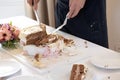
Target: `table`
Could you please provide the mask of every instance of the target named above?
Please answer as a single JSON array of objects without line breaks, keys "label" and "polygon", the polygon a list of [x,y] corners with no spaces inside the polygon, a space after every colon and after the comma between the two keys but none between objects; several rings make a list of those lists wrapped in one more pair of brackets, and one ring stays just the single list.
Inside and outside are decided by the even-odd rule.
[{"label": "table", "polygon": [[[69,34],[59,31],[58,30],[58,34],[60,34],[67,38],[71,38],[72,39],[77,43],[77,47],[79,48],[79,52],[80,54],[76,56],[72,57],[68,60],[60,62],[60,63],[53,66],[47,69],[43,69],[41,70],[29,65],[26,61],[23,60],[23,61],[20,59],[22,61],[21,63],[18,59],[18,61],[13,57],[10,55],[8,55],[12,50],[9,52],[5,50],[2,49],[0,52],[0,60],[2,59],[6,59],[6,58],[11,60],[12,59],[18,62],[22,66],[22,70],[20,72],[19,71],[17,75],[36,75],[34,74],[39,75],[48,76],[52,78],[49,80],[69,80],[70,70],[71,72],[72,65],[76,63],[80,64],[84,64],[89,68],[92,73],[90,74],[94,73],[94,79],[94,80],[101,80],[102,77],[109,74],[118,73],[120,74],[120,69],[114,70],[109,70],[98,68],[92,65],[89,60],[91,59],[91,57],[99,56],[103,55],[101,56],[106,56],[110,57],[111,56],[115,56],[113,55],[120,57],[120,53],[114,51],[100,46],[95,44],[88,41],[87,40],[87,45],[85,43],[86,40],[82,39],[79,38]],[[31,19],[24,16],[15,16],[17,17],[13,17],[6,19],[0,19],[0,23],[6,23],[12,21],[13,25],[14,25],[20,28],[21,29],[22,29],[27,26],[28,28],[28,26],[37,25],[38,23],[34,20]],[[54,28],[47,26],[47,28],[46,28],[48,33],[52,31],[53,29],[54,31]],[[2,78],[2,80],[4,80],[7,78]],[[17,74],[13,75],[11,76],[17,76],[15,75]],[[93,80],[93,79],[89,79],[89,80]],[[17,52],[13,51],[14,52],[16,53]],[[9,53],[7,54],[4,53]],[[87,46],[87,48],[85,47]],[[120,64],[119,62],[118,64]],[[120,61],[120,58],[119,59]]]}]

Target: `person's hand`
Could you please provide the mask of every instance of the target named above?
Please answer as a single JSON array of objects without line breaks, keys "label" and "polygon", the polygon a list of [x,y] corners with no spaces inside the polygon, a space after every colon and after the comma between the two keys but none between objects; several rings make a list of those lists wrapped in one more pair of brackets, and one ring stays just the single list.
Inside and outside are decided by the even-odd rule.
[{"label": "person's hand", "polygon": [[36,11],[38,7],[38,2],[41,0],[27,0],[27,4],[28,2],[30,6],[32,6]]},{"label": "person's hand", "polygon": [[69,11],[67,16],[68,18],[72,18],[76,16],[83,7],[84,7],[86,0],[69,0]]}]

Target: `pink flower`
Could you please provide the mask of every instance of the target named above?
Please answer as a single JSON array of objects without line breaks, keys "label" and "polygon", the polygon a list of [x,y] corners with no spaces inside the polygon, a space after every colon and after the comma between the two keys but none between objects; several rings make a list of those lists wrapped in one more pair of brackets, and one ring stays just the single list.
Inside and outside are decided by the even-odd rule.
[{"label": "pink flower", "polygon": [[3,24],[1,28],[1,30],[7,30],[5,29],[10,30],[10,28],[9,24]]},{"label": "pink flower", "polygon": [[18,28],[9,24],[1,24],[0,27],[0,42],[7,41],[15,39],[18,39],[18,36],[20,32]]},{"label": "pink flower", "polygon": [[1,35],[5,41],[11,40],[12,36],[12,31],[10,29],[10,25],[8,24],[3,24],[1,28],[0,28],[2,31],[2,35]]},{"label": "pink flower", "polygon": [[[6,47],[10,48],[15,47],[15,44],[13,44],[17,41],[19,33],[20,32],[19,29],[18,29],[14,26],[13,26],[10,24],[0,24],[0,44],[1,42],[3,46]],[[10,43],[6,42],[8,41],[12,43]]]},{"label": "pink flower", "polygon": [[2,30],[0,30],[0,41],[1,43],[4,39],[3,34],[4,34]]},{"label": "pink flower", "polygon": [[6,41],[11,40],[12,36],[12,34],[10,30],[6,29],[4,29],[3,32],[3,36],[5,40]]}]

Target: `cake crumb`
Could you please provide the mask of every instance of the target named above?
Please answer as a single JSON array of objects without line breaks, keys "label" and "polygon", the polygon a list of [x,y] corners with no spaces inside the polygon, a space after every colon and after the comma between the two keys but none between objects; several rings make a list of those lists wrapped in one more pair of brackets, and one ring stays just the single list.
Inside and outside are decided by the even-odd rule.
[{"label": "cake crumb", "polygon": [[110,79],[110,76],[108,76],[108,79]]},{"label": "cake crumb", "polygon": [[84,40],[85,48],[88,48],[88,44],[86,40],[85,42]]}]

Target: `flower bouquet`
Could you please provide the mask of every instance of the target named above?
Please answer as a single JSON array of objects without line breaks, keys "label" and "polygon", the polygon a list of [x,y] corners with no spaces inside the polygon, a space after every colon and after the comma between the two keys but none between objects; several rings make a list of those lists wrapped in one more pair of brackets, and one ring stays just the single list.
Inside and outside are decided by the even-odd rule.
[{"label": "flower bouquet", "polygon": [[5,24],[0,24],[0,42],[3,48],[16,48],[16,45],[19,40],[18,36],[20,31],[19,30],[18,28],[12,25],[12,22]]}]

